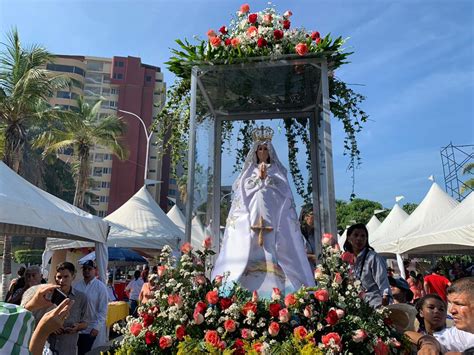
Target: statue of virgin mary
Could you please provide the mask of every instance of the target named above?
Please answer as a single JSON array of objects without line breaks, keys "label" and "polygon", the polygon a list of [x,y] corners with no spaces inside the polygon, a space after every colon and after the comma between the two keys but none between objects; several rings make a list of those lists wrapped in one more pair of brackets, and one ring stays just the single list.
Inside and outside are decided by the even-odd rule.
[{"label": "statue of virgin mary", "polygon": [[234,195],[226,226],[223,243],[212,273],[212,278],[230,272],[226,282],[237,282],[250,291],[256,290],[261,297],[270,297],[275,286],[285,293],[293,292],[303,286],[315,286],[313,273],[307,258],[294,201],[287,177],[287,171],[278,158],[271,141],[274,132],[270,127],[263,127],[253,130],[253,145],[247,156],[242,170],[233,185]]}]

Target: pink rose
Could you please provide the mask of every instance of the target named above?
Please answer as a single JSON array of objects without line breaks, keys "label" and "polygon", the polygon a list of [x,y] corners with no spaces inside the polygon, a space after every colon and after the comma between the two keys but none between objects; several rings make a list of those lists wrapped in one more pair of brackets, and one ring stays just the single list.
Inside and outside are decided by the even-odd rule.
[{"label": "pink rose", "polygon": [[177,305],[179,309],[183,304],[182,298],[178,295],[169,295],[167,301],[168,301],[168,305],[170,306]]},{"label": "pink rose", "polygon": [[280,322],[285,323],[286,323],[290,320],[290,316],[289,312],[287,308],[286,308],[279,310],[279,318]]},{"label": "pink rose", "polygon": [[234,320],[230,319],[229,319],[224,322],[224,329],[228,332],[230,333],[235,331],[236,329],[236,324]]},{"label": "pink rose", "polygon": [[374,349],[376,355],[384,355],[389,354],[389,349],[388,345],[383,342],[379,337],[375,346]]},{"label": "pink rose", "polygon": [[249,12],[250,8],[249,4],[246,3],[246,4],[241,5],[240,10],[241,13],[244,14]]},{"label": "pink rose", "polygon": [[337,243],[332,247],[332,251],[335,252],[339,252],[341,250],[339,244]]},{"label": "pink rose", "polygon": [[308,332],[304,326],[299,326],[294,329],[293,333],[296,339],[301,339],[305,338],[308,334]]},{"label": "pink rose", "polygon": [[334,278],[334,282],[338,284],[341,284],[343,281],[343,279],[340,273],[336,273]]},{"label": "pink rose", "polygon": [[209,291],[206,295],[206,299],[209,304],[217,304],[219,300],[218,291],[212,290],[214,291]]},{"label": "pink rose", "polygon": [[195,310],[193,316],[194,321],[196,325],[199,325],[203,323],[204,321],[204,316],[200,313]]},{"label": "pink rose", "polygon": [[289,10],[288,10],[282,15],[286,18],[288,18],[292,16],[292,12]]},{"label": "pink rose", "polygon": [[309,318],[311,317],[313,312],[312,313],[312,308],[310,306],[306,306],[303,313],[305,317]]},{"label": "pink rose", "polygon": [[206,342],[214,346],[215,347],[219,346],[219,344],[221,340],[216,330],[207,330],[204,338]]},{"label": "pink rose", "polygon": [[279,39],[283,38],[284,34],[283,31],[279,30],[274,30],[273,35],[274,33],[274,38],[277,40],[281,40]]},{"label": "pink rose", "polygon": [[344,317],[345,313],[345,311],[341,309],[336,309],[336,313],[338,317],[338,319],[340,319]]},{"label": "pink rose", "polygon": [[246,31],[248,37],[255,37],[258,33],[258,31],[257,27],[253,26],[251,26],[247,29],[247,33]]},{"label": "pink rose", "polygon": [[276,322],[271,322],[268,328],[268,333],[273,337],[277,336],[279,332],[280,328],[279,324]]},{"label": "pink rose", "polygon": [[294,294],[288,294],[285,298],[284,302],[287,307],[294,305],[297,303],[297,300]]},{"label": "pink rose", "polygon": [[355,255],[349,252],[346,251],[341,254],[341,259],[345,262],[351,264],[349,265],[353,265],[355,262]]},{"label": "pink rose", "polygon": [[130,328],[130,333],[134,335],[134,336],[138,336],[143,328],[143,326],[141,324],[137,323],[133,323]]},{"label": "pink rose", "polygon": [[257,302],[258,300],[258,293],[255,289],[255,291],[253,291],[252,296],[252,302]]},{"label": "pink rose", "polygon": [[328,233],[324,233],[322,237],[322,244],[325,245],[331,245],[333,243],[333,239],[332,234]]},{"label": "pink rose", "polygon": [[279,288],[273,288],[272,294],[271,297],[272,300],[276,301],[281,299],[281,292]]},{"label": "pink rose", "polygon": [[273,20],[273,18],[271,14],[265,14],[263,17],[263,22],[268,25],[269,24],[271,24]]},{"label": "pink rose", "polygon": [[250,14],[248,17],[248,19],[249,23],[253,24],[256,23],[258,16],[256,13],[252,13],[254,14]]},{"label": "pink rose", "polygon": [[221,46],[222,42],[222,40],[218,37],[212,37],[211,39],[210,37],[210,42],[212,46],[216,48]]},{"label": "pink rose", "polygon": [[187,254],[193,249],[190,243],[188,242],[184,243],[181,247],[181,252]]},{"label": "pink rose", "polygon": [[315,291],[314,295],[317,300],[321,302],[325,302],[328,301],[329,297],[329,293],[326,289],[323,289]]},{"label": "pink rose", "polygon": [[214,30],[211,29],[207,31],[207,35],[209,39],[216,36],[216,34]]},{"label": "pink rose", "polygon": [[172,346],[173,341],[171,336],[162,336],[159,341],[159,345],[161,349],[163,349],[168,348]]},{"label": "pink rose", "polygon": [[222,283],[223,277],[224,276],[218,275],[214,278],[214,283],[215,281],[216,285],[220,285]]},{"label": "pink rose", "polygon": [[304,43],[299,43],[295,46],[295,50],[298,55],[303,56],[307,54],[308,52],[308,48],[306,44]]},{"label": "pink rose", "polygon": [[205,276],[203,275],[197,275],[194,280],[196,284],[202,285],[206,284],[207,281]]},{"label": "pink rose", "polygon": [[252,338],[252,334],[251,330],[250,330],[246,328],[245,328],[241,330],[241,335],[243,339],[248,339]]},{"label": "pink rose", "polygon": [[231,41],[231,45],[234,47],[238,47],[241,42],[239,38],[232,38]]},{"label": "pink rose", "polygon": [[322,336],[321,339],[322,343],[326,346],[330,346],[332,345],[331,343],[339,347],[342,345],[341,340],[341,338],[339,334],[335,332],[332,332]]},{"label": "pink rose", "polygon": [[316,268],[314,271],[314,278],[318,280],[324,277],[324,274],[322,270],[320,269],[322,268]]},{"label": "pink rose", "polygon": [[353,341],[357,343],[362,342],[367,338],[367,334],[365,330],[361,329],[357,329],[357,330],[353,332],[352,339]]},{"label": "pink rose", "polygon": [[257,310],[257,304],[253,302],[248,302],[243,306],[242,310],[242,314],[245,316],[247,316],[248,312],[253,312],[253,314],[256,314]]},{"label": "pink rose", "polygon": [[212,240],[211,236],[207,236],[209,237],[206,237],[202,243],[202,247],[205,249],[210,249],[212,245]]},{"label": "pink rose", "polygon": [[253,349],[258,353],[263,353],[264,349],[263,344],[259,342],[253,344]]},{"label": "pink rose", "polygon": [[314,32],[312,32],[311,36],[312,40],[317,40],[315,39],[320,38],[320,33],[316,31]]},{"label": "pink rose", "polygon": [[158,276],[161,277],[164,275],[167,269],[167,267],[163,265],[161,265],[160,267],[159,265],[157,272],[158,272]]}]

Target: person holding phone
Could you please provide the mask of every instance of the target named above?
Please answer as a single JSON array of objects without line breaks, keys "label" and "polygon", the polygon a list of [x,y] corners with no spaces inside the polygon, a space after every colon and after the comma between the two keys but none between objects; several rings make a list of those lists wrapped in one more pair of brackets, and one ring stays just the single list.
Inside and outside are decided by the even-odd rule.
[{"label": "person holding phone", "polygon": [[76,270],[73,264],[69,262],[64,262],[57,265],[55,279],[59,289],[52,293],[51,303],[60,303],[67,298],[74,300],[74,303],[69,311],[69,315],[62,327],[49,336],[48,340],[52,354],[64,354],[73,355],[77,354],[78,350],[77,344],[79,336],[79,331],[87,328],[86,318],[88,309],[87,296],[71,286],[76,274]]}]

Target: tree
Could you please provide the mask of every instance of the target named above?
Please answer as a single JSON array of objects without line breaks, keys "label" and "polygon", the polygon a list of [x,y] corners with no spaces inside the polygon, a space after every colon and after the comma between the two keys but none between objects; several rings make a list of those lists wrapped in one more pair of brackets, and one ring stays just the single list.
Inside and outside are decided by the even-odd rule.
[{"label": "tree", "polygon": [[414,203],[405,203],[402,208],[406,213],[410,215],[418,206],[418,204]]},{"label": "tree", "polygon": [[73,148],[74,155],[78,163],[78,169],[76,179],[76,188],[74,198],[74,205],[80,208],[84,208],[84,198],[88,185],[88,181],[90,162],[90,149],[97,144],[105,147],[109,149],[120,159],[124,159],[127,155],[127,151],[120,139],[125,132],[126,126],[123,120],[115,115],[108,115],[104,117],[99,117],[99,112],[102,101],[98,100],[95,104],[91,106],[81,96],[77,101],[78,108],[77,111],[57,111],[58,120],[52,120],[52,126],[38,137],[35,142],[34,146],[44,148],[44,154],[56,153],[60,149]]},{"label": "tree", "polygon": [[350,203],[340,200],[336,200],[336,209],[337,229],[341,231],[345,230],[347,226],[356,223],[362,223],[366,224],[372,216],[375,210],[380,210],[384,207],[378,202],[357,198],[356,198],[349,202]]},{"label": "tree", "polygon": [[[473,191],[474,189],[474,178],[469,178],[469,179],[463,182],[460,191],[461,195],[462,194],[469,190]],[[464,166],[463,170],[463,174],[466,175],[474,175],[474,163],[469,163]]]},{"label": "tree", "polygon": [[[58,89],[66,85],[68,80],[58,75],[53,75],[45,69],[46,65],[52,58],[51,54],[38,45],[32,45],[28,48],[22,47],[18,33],[15,28],[7,36],[7,42],[3,44],[4,48],[0,53],[0,141],[3,145],[1,150],[4,162],[18,174],[20,171],[24,149],[27,142],[27,133],[30,126],[37,120],[41,119],[47,112],[47,105],[48,99]],[[11,236],[4,236],[3,276],[3,289],[11,272]]]}]

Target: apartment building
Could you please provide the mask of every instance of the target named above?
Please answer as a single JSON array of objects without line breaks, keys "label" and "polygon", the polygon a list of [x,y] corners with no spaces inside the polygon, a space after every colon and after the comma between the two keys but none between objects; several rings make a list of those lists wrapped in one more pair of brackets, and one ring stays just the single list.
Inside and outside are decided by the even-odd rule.
[{"label": "apartment building", "polygon": [[[131,112],[141,117],[145,125],[149,127],[164,103],[166,88],[160,68],[142,63],[140,58],[115,56],[111,58],[105,58],[85,56],[57,55],[53,63],[47,65],[48,70],[64,73],[72,79],[70,88],[61,90],[50,100],[51,104],[71,110],[77,109],[77,98],[82,95],[85,101],[92,105],[102,98],[99,116],[114,114],[121,116],[127,122],[127,130],[124,140],[130,154],[127,160],[121,161],[104,147],[96,146],[91,151],[90,185],[86,199],[89,210],[99,216],[103,217],[117,209],[143,186],[147,138],[142,123],[134,116],[120,112],[119,110]],[[166,155],[160,158],[159,147],[154,144],[155,140],[152,137],[149,155],[147,179],[162,181],[162,183],[148,186],[148,189],[166,213],[168,207],[169,197],[174,198],[175,189],[170,189],[170,158]],[[66,151],[59,157],[66,161],[72,161],[71,151]]]}]

